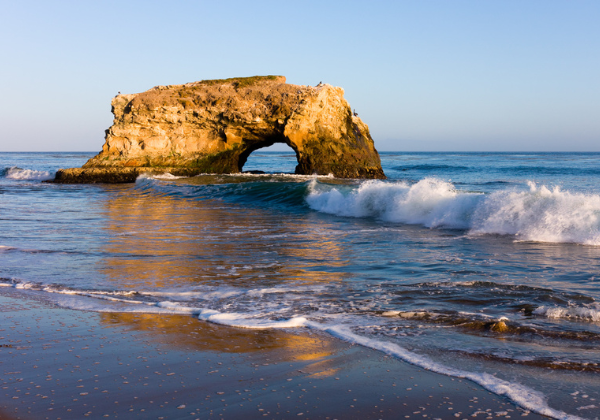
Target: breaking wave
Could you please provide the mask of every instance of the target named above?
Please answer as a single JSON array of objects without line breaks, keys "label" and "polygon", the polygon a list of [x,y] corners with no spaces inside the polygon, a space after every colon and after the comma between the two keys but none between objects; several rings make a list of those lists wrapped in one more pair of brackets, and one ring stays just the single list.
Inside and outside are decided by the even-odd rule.
[{"label": "breaking wave", "polygon": [[6,168],[0,171],[0,176],[8,179],[17,180],[30,180],[43,181],[53,179],[55,176],[48,171],[41,171],[29,169],[24,169],[15,166]]},{"label": "breaking wave", "polygon": [[519,241],[527,241],[600,245],[600,195],[568,192],[556,187],[552,189],[529,182],[527,190],[503,190],[488,194],[459,191],[451,183],[434,178],[427,178],[411,185],[403,181],[395,182],[367,181],[357,187],[333,186],[319,183],[315,180],[311,182],[306,200],[313,210],[347,217],[374,217],[386,221],[421,225],[432,228],[466,229],[470,235],[490,234],[514,235]]},{"label": "breaking wave", "polygon": [[579,306],[561,307],[555,306],[551,307],[545,306],[540,306],[533,311],[533,314],[546,317],[552,319],[567,319],[581,321],[600,322],[600,306],[596,302],[593,307],[585,306]]}]

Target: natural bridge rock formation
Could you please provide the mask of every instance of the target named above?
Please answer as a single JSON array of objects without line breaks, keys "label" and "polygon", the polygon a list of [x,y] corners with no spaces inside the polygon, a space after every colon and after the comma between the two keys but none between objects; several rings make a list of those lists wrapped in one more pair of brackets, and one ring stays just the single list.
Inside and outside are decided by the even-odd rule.
[{"label": "natural bridge rock formation", "polygon": [[252,151],[277,143],[285,143],[295,151],[298,163],[296,174],[330,174],[343,178],[385,178],[368,127],[356,116],[343,96],[343,89],[326,84],[320,84],[315,87],[286,84],[283,76],[257,76],[255,77],[201,81],[183,85],[157,86],[143,93],[118,95],[112,100],[113,124],[106,132],[106,140],[102,151],[79,169],[58,170],[55,182],[133,182],[139,174],[169,172],[175,175],[193,175],[201,173],[239,173]]}]

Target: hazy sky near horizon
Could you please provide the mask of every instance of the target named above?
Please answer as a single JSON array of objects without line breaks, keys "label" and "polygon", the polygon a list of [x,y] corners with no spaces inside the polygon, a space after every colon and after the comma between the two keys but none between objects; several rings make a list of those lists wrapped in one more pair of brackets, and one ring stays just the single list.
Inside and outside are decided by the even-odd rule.
[{"label": "hazy sky near horizon", "polygon": [[270,1],[50,1],[3,1],[0,25],[2,61],[0,68],[0,151],[99,151],[104,143],[104,132],[111,124],[110,100],[118,92],[137,93],[157,85],[178,84],[206,79],[273,74],[286,76],[289,83],[317,85],[320,81],[345,88],[345,97],[369,126],[379,151],[600,151],[600,2],[595,0],[562,1],[544,0],[463,1],[459,0],[395,1],[312,1],[292,2]]}]

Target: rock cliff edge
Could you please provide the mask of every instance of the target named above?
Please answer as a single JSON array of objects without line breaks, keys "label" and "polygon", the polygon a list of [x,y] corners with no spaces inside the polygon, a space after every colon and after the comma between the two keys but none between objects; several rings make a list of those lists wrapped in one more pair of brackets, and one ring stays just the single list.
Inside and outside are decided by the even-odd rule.
[{"label": "rock cliff edge", "polygon": [[343,96],[344,89],[321,83],[315,87],[286,84],[283,76],[257,76],[244,78],[200,81],[182,85],[158,86],[140,94],[121,94],[112,99],[113,124],[107,131],[102,152],[88,161],[82,168],[58,170],[55,181],[68,183],[81,182],[133,182],[139,174],[169,172],[176,175],[193,175],[201,173],[239,173],[252,151],[277,143],[285,143],[295,151],[298,163],[296,174],[330,174],[342,178],[385,178],[377,152],[367,126],[356,116]]}]

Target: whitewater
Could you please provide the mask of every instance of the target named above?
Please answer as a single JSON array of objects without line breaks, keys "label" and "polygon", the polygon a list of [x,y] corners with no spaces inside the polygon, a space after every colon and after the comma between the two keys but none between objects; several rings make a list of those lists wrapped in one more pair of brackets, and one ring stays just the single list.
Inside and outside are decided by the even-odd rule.
[{"label": "whitewater", "polygon": [[58,168],[81,166],[93,153],[0,153],[0,286],[71,309],[100,312],[183,314],[205,321],[241,328],[313,330],[390,355],[419,367],[448,376],[467,379],[532,411],[559,419],[596,418],[600,417],[600,292],[598,288],[600,260],[600,153],[381,153],[386,180],[342,180],[327,176],[294,176],[295,154],[258,151],[252,155],[243,170],[266,172],[258,174],[141,177],[132,185],[57,185],[48,182]]},{"label": "whitewater", "polygon": [[357,188],[346,189],[345,193],[338,188],[319,188],[316,180],[311,183],[307,201],[311,208],[321,212],[350,217],[373,217],[390,222],[418,224],[431,228],[450,228],[466,230],[468,234],[493,234],[514,235],[517,240],[559,243],[571,242],[592,245],[600,245],[600,195],[564,192],[557,185],[551,190],[543,185],[538,187],[533,181],[527,181],[528,191],[509,189],[488,194],[458,191],[452,183],[433,178],[426,178],[411,185],[406,182],[396,182],[366,181]]}]

